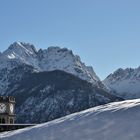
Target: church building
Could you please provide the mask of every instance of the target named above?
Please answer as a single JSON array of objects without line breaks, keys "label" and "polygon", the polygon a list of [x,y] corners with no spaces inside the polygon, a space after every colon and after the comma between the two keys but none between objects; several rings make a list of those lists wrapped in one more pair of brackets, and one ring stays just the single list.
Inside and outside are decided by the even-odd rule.
[{"label": "church building", "polygon": [[15,98],[13,97],[2,97],[1,95],[0,100],[0,124],[14,124],[15,116],[14,112],[15,104]]}]

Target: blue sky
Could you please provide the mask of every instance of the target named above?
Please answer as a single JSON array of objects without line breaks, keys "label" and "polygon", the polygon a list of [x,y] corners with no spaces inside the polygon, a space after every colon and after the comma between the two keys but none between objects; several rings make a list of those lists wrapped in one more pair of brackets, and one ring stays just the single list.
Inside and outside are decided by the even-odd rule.
[{"label": "blue sky", "polygon": [[55,46],[66,47],[72,49],[74,53],[79,54],[82,60],[88,65],[92,65],[95,71],[102,80],[109,74],[115,70],[120,67],[124,68],[128,67],[132,67],[134,68],[140,66],[140,53],[139,55],[140,49],[140,0],[0,0],[0,50],[3,51],[12,43],[16,41],[20,41],[33,43],[37,48],[46,48],[50,46]]}]

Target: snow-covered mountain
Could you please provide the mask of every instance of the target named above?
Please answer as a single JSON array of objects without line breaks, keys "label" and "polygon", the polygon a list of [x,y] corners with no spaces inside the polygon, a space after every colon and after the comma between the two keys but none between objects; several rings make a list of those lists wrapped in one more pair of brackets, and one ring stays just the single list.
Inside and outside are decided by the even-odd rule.
[{"label": "snow-covered mountain", "polygon": [[[11,70],[19,66],[25,65],[29,66],[33,68],[33,71],[40,72],[46,71],[61,70],[74,75],[93,84],[94,85],[98,86],[100,88],[104,88],[106,91],[106,88],[95,73],[92,67],[87,66],[82,62],[81,61],[79,56],[75,55],[74,55],[72,51],[67,49],[68,48],[52,47],[47,48],[49,49],[42,50],[41,48],[38,52],[36,49],[32,44],[20,42],[13,42],[15,43],[11,44],[9,48],[0,55],[0,87],[1,95],[5,94],[6,91],[11,81],[9,81],[8,77],[10,77],[9,74]],[[19,78],[20,74],[18,77]]]},{"label": "snow-covered mountain", "polygon": [[18,123],[36,123],[49,121],[69,114],[89,108],[95,106],[118,100],[121,100],[118,97],[109,93],[104,85],[96,75],[92,67],[87,66],[82,62],[79,57],[75,55],[69,50],[65,48],[54,47],[50,47],[45,50],[41,50],[37,51],[33,45],[28,43],[23,43],[15,42],[5,51],[0,55],[0,95],[5,96],[14,96],[16,99],[16,112],[17,116],[16,118]]},{"label": "snow-covered mountain", "polygon": [[121,97],[125,99],[129,99],[140,98],[140,67],[139,67],[135,69],[130,68],[124,69],[121,68],[117,70],[112,74],[109,75],[103,82],[106,86],[110,88],[116,95]]},{"label": "snow-covered mountain", "polygon": [[36,125],[36,126],[23,129],[14,131],[1,133],[0,136],[1,140],[33,140],[37,140],[41,139],[42,140],[75,140],[139,140],[140,138],[140,132],[139,134],[140,126],[140,99],[136,99],[134,100],[129,100],[121,102],[116,102],[93,108],[78,113],[72,114],[67,116],[47,123]]},{"label": "snow-covered mountain", "polygon": [[[42,50],[41,48],[38,52],[36,49],[32,44],[20,42],[16,42],[12,44],[11,44],[9,48],[4,52],[0,56],[0,62],[1,68],[5,67],[5,64],[8,69],[10,68],[10,64],[8,67],[9,61],[15,61],[21,64],[21,63],[29,65],[33,67],[38,71],[46,71],[61,70],[75,75],[84,80],[86,80],[94,84],[98,85],[97,83],[100,81],[98,77],[95,73],[92,67],[87,67],[81,60],[79,56],[75,55],[74,55],[72,51],[67,49],[68,48],[52,47],[47,48],[49,49]],[[4,62],[6,61],[7,63]]]}]

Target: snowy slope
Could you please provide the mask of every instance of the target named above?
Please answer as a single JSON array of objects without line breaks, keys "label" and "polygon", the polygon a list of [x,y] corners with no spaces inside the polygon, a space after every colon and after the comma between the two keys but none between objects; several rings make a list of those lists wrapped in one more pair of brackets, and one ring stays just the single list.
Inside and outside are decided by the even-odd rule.
[{"label": "snowy slope", "polygon": [[140,98],[140,67],[139,67],[135,69],[129,68],[125,69],[121,69],[121,68],[117,70],[112,74],[111,74],[103,81],[106,86],[108,87],[113,91],[117,93],[115,94],[123,98],[128,99]]},{"label": "snowy slope", "polygon": [[116,102],[109,104],[93,108],[77,113],[58,119],[50,122],[38,125],[34,127],[24,129],[11,132],[9,132],[1,133],[0,136],[1,140],[34,140],[88,140],[139,140],[140,136],[139,129],[140,131],[140,99],[135,99],[137,100],[129,100],[121,102]]}]

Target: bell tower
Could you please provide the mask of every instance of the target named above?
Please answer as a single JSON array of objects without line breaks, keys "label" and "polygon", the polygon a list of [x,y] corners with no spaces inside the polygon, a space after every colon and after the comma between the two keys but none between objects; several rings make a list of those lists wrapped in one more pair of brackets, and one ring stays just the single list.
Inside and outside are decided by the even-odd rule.
[{"label": "bell tower", "polygon": [[2,97],[1,95],[0,100],[0,124],[14,124],[15,116],[14,112],[15,108],[15,98],[13,97]]}]

